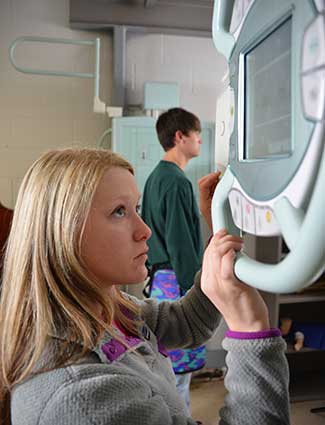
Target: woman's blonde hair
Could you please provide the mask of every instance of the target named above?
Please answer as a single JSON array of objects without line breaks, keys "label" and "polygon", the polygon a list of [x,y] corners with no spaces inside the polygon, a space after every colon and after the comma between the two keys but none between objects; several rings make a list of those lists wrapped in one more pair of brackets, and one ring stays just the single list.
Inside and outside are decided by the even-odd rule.
[{"label": "woman's blonde hair", "polygon": [[[134,319],[139,313],[136,305],[122,296],[118,289],[111,290],[110,297],[101,290],[100,286],[89,277],[81,256],[81,241],[84,227],[96,189],[104,173],[111,167],[122,167],[134,174],[132,166],[120,156],[110,151],[90,149],[66,149],[47,152],[31,166],[22,183],[18,196],[4,262],[4,268],[0,309],[0,401],[3,407],[13,387],[31,375],[50,337],[64,332],[65,340],[76,344],[70,344],[74,349],[67,349],[68,344],[62,342],[61,350],[55,361],[54,368],[63,364],[77,356],[81,356],[96,345],[105,330],[112,331],[112,319],[117,318],[130,332],[136,332],[140,323]],[[131,313],[124,315],[126,309]],[[77,346],[79,351],[75,352]]]}]

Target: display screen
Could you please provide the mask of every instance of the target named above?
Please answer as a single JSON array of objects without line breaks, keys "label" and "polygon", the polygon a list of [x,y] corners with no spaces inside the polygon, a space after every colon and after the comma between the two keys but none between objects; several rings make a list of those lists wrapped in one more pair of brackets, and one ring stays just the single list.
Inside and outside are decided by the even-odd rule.
[{"label": "display screen", "polygon": [[257,159],[271,159],[272,157],[287,156],[292,152],[291,131],[291,32],[292,20],[289,18],[278,27],[256,46],[245,54],[244,65],[245,78],[244,103],[244,159],[252,160]]}]

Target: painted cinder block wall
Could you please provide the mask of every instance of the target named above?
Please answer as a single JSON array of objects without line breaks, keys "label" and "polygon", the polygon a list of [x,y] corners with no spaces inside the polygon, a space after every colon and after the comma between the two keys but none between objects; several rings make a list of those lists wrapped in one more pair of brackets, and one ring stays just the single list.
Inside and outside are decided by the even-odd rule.
[{"label": "painted cinder block wall", "polygon": [[201,120],[215,122],[216,100],[224,89],[222,78],[227,73],[227,65],[225,60],[215,49],[212,38],[202,37],[133,33],[129,33],[127,38],[126,55],[127,68],[126,73],[127,86],[126,97],[128,105],[137,105],[143,102],[143,84],[147,81],[178,82],[180,89],[180,106],[190,110],[197,114]]},{"label": "painted cinder block wall", "polygon": [[[96,36],[100,36],[102,45],[101,54],[101,73],[103,77],[101,81],[100,94],[103,100],[108,102],[111,94],[112,74],[112,37],[106,33],[69,30],[69,0],[1,0],[0,5],[0,199],[5,206],[13,207],[22,178],[30,165],[41,153],[52,148],[76,145],[82,146],[87,145],[94,146],[97,140],[108,125],[108,119],[104,116],[92,113],[93,90],[93,80],[62,77],[49,77],[23,74],[15,70],[8,59],[8,48],[12,41],[18,37],[31,35],[82,40],[93,40]],[[27,67],[68,71],[93,72],[94,66],[94,49],[86,47],[27,43],[17,47],[15,56],[18,64]]]},{"label": "painted cinder block wall", "polygon": [[[101,40],[101,68],[100,97],[109,106],[112,95],[113,73],[113,46],[111,33],[107,31],[88,31],[70,30],[69,25],[69,0],[1,0],[0,7],[0,201],[8,207],[14,207],[19,186],[23,176],[32,162],[43,152],[52,148],[70,146],[95,146],[100,136],[110,126],[110,121],[107,117],[93,113],[93,80],[61,77],[52,77],[23,74],[15,70],[8,60],[8,47],[15,38],[28,35],[87,40],[91,40],[98,36]],[[177,81],[180,85],[180,101],[182,106],[196,113],[204,121],[215,121],[216,98],[222,89],[221,77],[226,73],[226,63],[217,53],[210,38],[128,32],[126,48],[126,104],[138,105],[143,103],[143,82],[148,81]],[[20,66],[81,72],[93,72],[94,62],[94,49],[85,47],[61,45],[25,44],[16,48],[16,59]]]}]

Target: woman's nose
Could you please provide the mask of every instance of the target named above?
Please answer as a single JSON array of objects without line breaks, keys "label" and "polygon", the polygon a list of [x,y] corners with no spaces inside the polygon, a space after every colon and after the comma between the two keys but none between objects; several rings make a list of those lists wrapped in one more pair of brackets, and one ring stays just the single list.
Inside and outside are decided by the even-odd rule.
[{"label": "woman's nose", "polygon": [[148,240],[150,237],[152,233],[151,230],[148,225],[144,222],[140,216],[138,216],[138,219],[137,228],[135,232],[135,239],[138,240]]}]

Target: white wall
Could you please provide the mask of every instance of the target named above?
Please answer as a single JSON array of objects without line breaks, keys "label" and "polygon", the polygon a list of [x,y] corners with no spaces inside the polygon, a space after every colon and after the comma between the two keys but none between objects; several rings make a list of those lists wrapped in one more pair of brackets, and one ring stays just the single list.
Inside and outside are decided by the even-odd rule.
[{"label": "white wall", "polygon": [[[69,0],[0,0],[0,201],[8,207],[13,207],[21,180],[31,163],[43,152],[52,148],[75,145],[82,146],[95,146],[100,136],[109,124],[108,118],[92,112],[93,93],[93,80],[61,77],[50,77],[24,74],[15,70],[8,60],[8,47],[15,38],[28,35],[90,40],[100,35],[101,41],[101,73],[100,98],[110,105],[112,86],[112,38],[110,33],[72,30],[69,27]],[[126,99],[128,104],[143,104],[143,82],[148,81],[177,81],[180,85],[181,106],[192,111],[205,121],[215,121],[216,98],[223,89],[221,79],[226,71],[226,63],[217,53],[210,38],[205,38],[128,32],[126,51]],[[17,47],[15,56],[18,64],[27,67],[84,72],[93,72],[94,62],[94,48],[62,45],[25,44]]]},{"label": "white wall", "polygon": [[[29,75],[17,72],[8,60],[8,47],[16,37],[30,35],[88,40],[92,40],[99,35],[101,39],[101,74],[100,97],[109,104],[112,80],[112,47],[111,36],[106,33],[69,30],[69,0],[0,0],[0,185],[0,201],[7,206],[13,207],[21,179],[30,165],[42,152],[53,148],[73,145],[94,146],[102,133],[108,126],[108,118],[91,112],[94,92],[92,79],[85,79]],[[46,69],[85,72],[94,72],[94,49],[86,47],[54,45],[39,44],[26,44],[16,48],[17,63],[22,66]]]},{"label": "white wall", "polygon": [[127,67],[126,72],[127,86],[126,95],[127,103],[133,105],[143,104],[143,86],[145,81],[166,82],[178,82],[180,87],[180,102],[181,106],[197,114],[203,121],[215,121],[216,99],[224,89],[224,85],[221,81],[227,70],[226,60],[216,51],[211,38],[168,35],[135,33],[129,32],[127,37],[126,60]]}]

